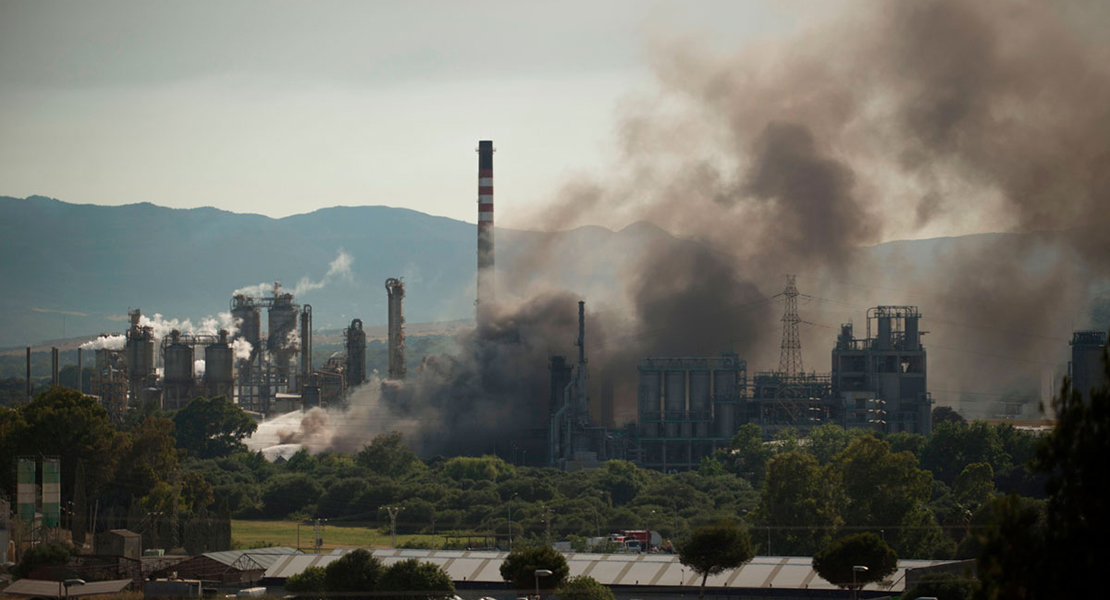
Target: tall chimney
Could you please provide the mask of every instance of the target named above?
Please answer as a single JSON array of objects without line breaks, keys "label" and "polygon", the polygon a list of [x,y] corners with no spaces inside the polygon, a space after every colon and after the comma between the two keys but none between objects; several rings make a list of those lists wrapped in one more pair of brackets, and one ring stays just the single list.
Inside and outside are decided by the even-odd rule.
[{"label": "tall chimney", "polygon": [[491,302],[494,297],[494,222],[493,159],[494,148],[492,140],[479,141],[478,188],[478,229],[477,252],[477,301],[479,317],[485,307],[484,303]]},{"label": "tall chimney", "polygon": [[56,346],[51,348],[52,380],[52,386],[58,386],[60,382],[59,379],[59,350]]},{"label": "tall chimney", "polygon": [[405,294],[403,282],[400,278],[388,278],[385,283],[388,300],[388,360],[389,378],[395,380],[402,380],[406,378],[404,321],[403,310],[403,301]]},{"label": "tall chimney", "polygon": [[77,389],[80,393],[84,393],[83,382],[83,364],[82,349],[78,346],[77,353],[77,369],[78,373],[77,384]]},{"label": "tall chimney", "polygon": [[31,356],[32,350],[29,345],[26,349],[26,393],[28,402],[32,399],[32,390],[33,390],[31,378],[31,372],[32,358]]}]

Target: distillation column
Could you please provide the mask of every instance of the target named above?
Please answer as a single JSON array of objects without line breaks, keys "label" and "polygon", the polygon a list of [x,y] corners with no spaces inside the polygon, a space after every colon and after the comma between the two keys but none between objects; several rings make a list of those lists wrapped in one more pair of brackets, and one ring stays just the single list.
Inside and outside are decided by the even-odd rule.
[{"label": "distillation column", "polygon": [[385,283],[388,299],[388,354],[389,378],[395,380],[403,380],[406,376],[406,368],[404,350],[405,346],[403,306],[403,301],[405,293],[403,281],[398,278],[388,278]]}]

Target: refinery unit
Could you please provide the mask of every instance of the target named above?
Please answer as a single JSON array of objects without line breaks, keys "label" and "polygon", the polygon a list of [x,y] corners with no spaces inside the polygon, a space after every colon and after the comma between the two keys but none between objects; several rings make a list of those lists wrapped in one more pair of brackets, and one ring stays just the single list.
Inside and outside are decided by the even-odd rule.
[{"label": "refinery unit", "polygon": [[[89,393],[99,399],[114,419],[119,420],[128,408],[151,400],[166,410],[179,410],[197,396],[232,398],[242,409],[264,416],[312,407],[343,403],[348,391],[366,382],[366,337],[361,319],[355,318],[344,331],[346,353],[330,356],[321,367],[312,364],[312,306],[295,304],[293,295],[275,285],[271,296],[257,297],[237,292],[230,301],[234,330],[194,333],[173,330],[159,340],[151,325],[144,325],[140,309],[129,311],[130,327],[125,333],[122,348],[105,343],[95,350],[95,365]],[[403,285],[398,278],[389,278],[391,315],[397,315],[390,337],[399,347],[391,348],[391,371],[404,376],[402,297]],[[267,311],[267,330],[262,332],[262,310]],[[203,374],[196,373],[202,356]]]}]

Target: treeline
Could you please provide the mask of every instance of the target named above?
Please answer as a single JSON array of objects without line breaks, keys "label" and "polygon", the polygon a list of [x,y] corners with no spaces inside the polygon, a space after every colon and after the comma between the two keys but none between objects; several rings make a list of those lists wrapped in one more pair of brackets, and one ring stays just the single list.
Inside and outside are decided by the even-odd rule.
[{"label": "treeline", "polygon": [[[626,461],[609,461],[604,468],[574,472],[511,465],[496,457],[437,457],[422,461],[396,432],[378,436],[359,452],[312,455],[302,451],[277,465],[246,449],[241,442],[256,426],[244,413],[225,399],[198,399],[176,414],[164,414],[152,405],[127,412],[125,422],[114,427],[94,400],[57,387],[0,413],[0,449],[5,456],[56,455],[63,459],[63,503],[74,501],[70,520],[87,520],[94,506],[102,523],[147,515],[173,515],[177,522],[225,516],[246,519],[332,519],[375,524],[388,531],[387,506],[401,507],[396,523],[398,533],[511,534],[521,544],[602,536],[620,529],[653,529],[674,540],[698,526],[729,518],[747,524],[762,554],[811,555],[842,532],[874,531],[904,557],[929,558],[973,557],[978,549],[972,532],[987,522],[990,497],[1013,492],[1037,500],[1043,497],[1043,480],[1025,466],[1035,455],[1036,437],[1007,425],[970,424],[940,410],[933,437],[897,433],[885,436],[825,424],[803,436],[789,429],[766,441],[757,425],[744,425],[726,448],[705,459],[697,471],[669,474],[641,469]],[[13,469],[1,469],[0,486],[14,497]],[[148,518],[144,530],[156,532],[158,519]]]}]

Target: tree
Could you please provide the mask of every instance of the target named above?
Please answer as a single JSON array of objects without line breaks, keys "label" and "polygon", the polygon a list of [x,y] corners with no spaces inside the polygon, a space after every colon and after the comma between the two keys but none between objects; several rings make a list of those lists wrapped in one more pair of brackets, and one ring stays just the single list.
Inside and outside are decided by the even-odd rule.
[{"label": "tree", "polygon": [[129,495],[143,497],[149,494],[156,484],[163,482],[178,468],[178,451],[175,446],[173,421],[164,417],[152,414],[136,424],[125,437],[128,442],[118,466],[115,480],[119,489]]},{"label": "tree", "polygon": [[924,468],[932,472],[933,476],[947,485],[953,485],[955,479],[968,464],[979,462],[990,463],[995,472],[1008,470],[1009,457],[1006,455],[997,431],[993,426],[981,421],[969,423],[940,422],[935,428],[922,454],[921,463]]},{"label": "tree", "polygon": [[994,491],[994,472],[989,463],[971,463],[957,476],[953,488],[953,493],[957,501],[962,505],[973,511],[988,500]]},{"label": "tree", "polygon": [[191,455],[200,458],[214,458],[226,456],[237,450],[246,449],[241,440],[257,430],[257,425],[252,418],[232,402],[221,396],[211,399],[197,398],[175,414],[173,421],[176,429],[178,445]]},{"label": "tree", "polygon": [[932,478],[928,472],[919,468],[915,457],[907,452],[895,454],[891,452],[889,444],[868,434],[852,442],[834,461],[835,470],[848,501],[843,512],[845,524],[856,526],[872,526],[876,529],[900,524],[905,516],[918,504],[929,501],[932,485]]},{"label": "tree", "polygon": [[557,589],[556,594],[561,600],[616,600],[613,592],[606,586],[589,576],[577,576],[567,579],[565,583]]},{"label": "tree", "polygon": [[182,503],[185,509],[194,514],[198,514],[215,502],[213,488],[202,475],[193,471],[188,471],[182,477],[180,494]]},{"label": "tree", "polygon": [[922,576],[913,587],[909,588],[902,594],[903,598],[910,600],[922,597],[933,597],[939,600],[969,600],[975,588],[975,580],[952,573],[929,573]]},{"label": "tree", "polygon": [[381,434],[376,437],[356,455],[356,462],[375,474],[387,477],[398,477],[408,472],[418,464],[422,464],[416,454],[404,444],[403,434],[395,431],[385,434]]},{"label": "tree", "polygon": [[757,485],[763,481],[767,464],[773,454],[772,449],[764,443],[760,426],[752,423],[748,423],[741,426],[729,444],[730,456],[734,459],[735,467],[735,473]]},{"label": "tree", "polygon": [[934,427],[940,423],[966,423],[965,419],[956,410],[951,407],[945,406],[937,406],[932,410],[931,417],[932,424]]},{"label": "tree", "polygon": [[314,477],[302,473],[280,475],[270,479],[262,495],[265,514],[272,518],[282,518],[290,514],[318,501],[323,493],[323,489]]},{"label": "tree", "polygon": [[519,550],[515,550],[507,556],[500,568],[500,573],[503,579],[512,583],[515,590],[530,590],[536,585],[535,570],[550,570],[553,574],[542,578],[539,582],[544,589],[551,589],[559,587],[563,582],[569,573],[569,567],[564,556],[559,552],[548,546],[541,546]]},{"label": "tree", "polygon": [[859,437],[861,430],[855,429],[849,431],[836,424],[829,423],[813,428],[809,434],[806,450],[816,458],[821,465],[828,464],[833,458],[847,447],[854,437]]},{"label": "tree", "polygon": [[723,521],[714,525],[701,527],[693,531],[688,538],[679,545],[678,552],[680,562],[702,576],[699,598],[703,598],[706,583],[708,576],[718,574],[726,570],[738,568],[752,559],[754,555],[747,531],[728,521]]},{"label": "tree", "polygon": [[600,484],[604,490],[608,492],[612,500],[614,506],[622,506],[632,501],[647,485],[647,475],[633,463],[621,460],[610,460],[605,463],[605,468],[602,473]]},{"label": "tree", "polygon": [[382,563],[368,551],[364,549],[358,549],[343,555],[340,559],[328,564],[325,570],[325,589],[329,592],[362,592],[373,591],[383,571]]},{"label": "tree", "polygon": [[35,545],[28,548],[23,554],[19,563],[13,570],[17,578],[29,577],[37,568],[44,567],[65,565],[70,557],[70,551],[64,544],[50,542]]},{"label": "tree", "polygon": [[832,530],[840,524],[840,516],[833,497],[833,483],[812,455],[795,452],[776,455],[767,466],[767,475],[756,514],[759,522],[773,531],[774,541],[764,551],[769,553],[773,551],[781,555],[809,555],[828,541]]},{"label": "tree", "polygon": [[389,592],[405,592],[398,595],[383,595],[388,600],[406,600],[411,598],[414,592],[421,592],[418,597],[430,599],[444,599],[454,595],[455,589],[450,576],[439,566],[433,563],[420,561],[414,557],[396,563],[385,569],[379,577],[375,590],[380,593]]},{"label": "tree", "polygon": [[[1046,487],[1049,496],[1044,517],[1013,495],[994,503],[998,519],[987,532],[979,558],[979,575],[983,585],[977,595],[982,598],[1014,597],[1019,592],[1026,598],[1079,597],[1102,588],[1101,571],[1110,560],[1110,550],[1104,536],[1110,529],[1110,479],[1105,476],[1105,461],[1110,449],[1110,387],[1092,389],[1087,399],[1066,377],[1061,390],[1051,403],[1057,418],[1055,428],[1043,438],[1037,448],[1033,468],[1048,476]],[[1103,370],[1110,379],[1110,358],[1103,349]]]},{"label": "tree", "polygon": [[286,591],[299,593],[308,592],[324,592],[326,588],[325,579],[325,569],[322,567],[308,567],[302,572],[289,577],[283,586]]},{"label": "tree", "polygon": [[63,497],[72,497],[78,461],[84,461],[87,493],[94,497],[112,481],[119,458],[125,449],[127,440],[116,432],[109,419],[107,411],[91,397],[60,387],[53,387],[37,396],[30,402],[19,407],[20,419],[13,423],[16,445],[20,453],[31,455],[55,455],[61,459]]},{"label": "tree", "polygon": [[443,466],[443,473],[453,479],[460,481],[464,479],[496,481],[501,478],[512,473],[513,467],[498,457],[489,455],[480,457],[469,457],[461,456],[452,458],[446,461]]},{"label": "tree", "polygon": [[[845,536],[832,542],[813,555],[813,567],[822,578],[842,588],[851,588],[854,580],[858,587],[881,580],[894,573],[897,568],[897,556],[893,550],[874,533],[867,532]],[[866,566],[867,572],[854,572],[853,566]]]}]

